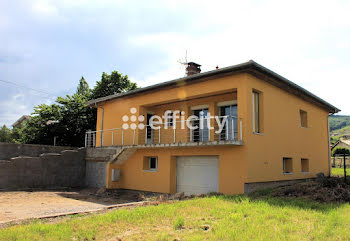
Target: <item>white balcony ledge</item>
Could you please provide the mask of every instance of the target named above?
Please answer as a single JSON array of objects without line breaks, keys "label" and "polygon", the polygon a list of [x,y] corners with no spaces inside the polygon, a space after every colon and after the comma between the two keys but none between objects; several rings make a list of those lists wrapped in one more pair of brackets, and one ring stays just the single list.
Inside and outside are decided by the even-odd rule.
[{"label": "white balcony ledge", "polygon": [[128,148],[139,148],[137,149],[144,148],[159,148],[178,147],[196,147],[215,146],[228,146],[226,145],[240,146],[244,144],[243,141],[235,140],[225,140],[221,141],[217,141],[199,142],[192,142],[180,143],[182,142],[177,143],[159,144],[150,144],[132,145],[112,146],[104,146],[100,148],[121,148],[119,147]]}]

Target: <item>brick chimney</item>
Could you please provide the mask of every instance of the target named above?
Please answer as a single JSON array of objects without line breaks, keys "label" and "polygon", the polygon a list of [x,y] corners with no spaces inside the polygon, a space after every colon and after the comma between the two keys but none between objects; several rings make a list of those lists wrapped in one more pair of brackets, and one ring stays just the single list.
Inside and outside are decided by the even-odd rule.
[{"label": "brick chimney", "polygon": [[201,71],[200,66],[202,66],[198,64],[193,62],[189,62],[187,63],[186,72],[187,76],[190,76],[191,75],[200,73]]}]

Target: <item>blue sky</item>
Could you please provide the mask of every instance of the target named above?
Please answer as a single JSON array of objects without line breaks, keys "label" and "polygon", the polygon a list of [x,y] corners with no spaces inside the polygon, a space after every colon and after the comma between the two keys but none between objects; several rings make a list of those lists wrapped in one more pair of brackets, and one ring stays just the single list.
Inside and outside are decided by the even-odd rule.
[{"label": "blue sky", "polygon": [[0,124],[10,125],[22,115],[31,113],[34,106],[43,103],[51,104],[55,97],[73,93],[82,74],[92,87],[104,71],[109,72],[116,70],[127,75],[141,86],[144,86],[184,76],[184,69],[178,62],[188,51],[188,60],[202,64],[202,71],[213,70],[215,66],[224,67],[247,61],[252,59],[293,81],[341,109],[341,114],[350,114],[349,88],[350,84],[350,5],[350,1],[291,1],[287,3],[283,1],[176,1],[70,0],[33,0],[29,1],[11,0],[0,0],[0,80],[11,81],[23,86],[41,90],[50,94],[36,92],[0,82]]}]

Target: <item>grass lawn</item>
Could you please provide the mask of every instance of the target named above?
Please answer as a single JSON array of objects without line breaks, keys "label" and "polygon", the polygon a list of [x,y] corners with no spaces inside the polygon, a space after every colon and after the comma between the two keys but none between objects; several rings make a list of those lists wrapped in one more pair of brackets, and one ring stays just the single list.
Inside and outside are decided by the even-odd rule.
[{"label": "grass lawn", "polygon": [[61,220],[57,223],[46,223],[42,221],[34,221],[33,223],[0,229],[0,240],[118,240],[117,238],[124,240],[200,240],[350,240],[350,204],[324,204],[298,199],[287,199],[275,198],[261,194],[261,196],[252,197],[244,196],[214,196],[170,203],[164,203],[157,206],[150,206],[127,209],[116,210],[103,214],[96,214],[84,216],[76,216]]},{"label": "grass lawn", "polygon": [[[338,176],[343,177],[344,175],[344,169],[342,168],[332,168],[331,175],[334,176]],[[350,176],[350,168],[347,168],[347,177]]]}]

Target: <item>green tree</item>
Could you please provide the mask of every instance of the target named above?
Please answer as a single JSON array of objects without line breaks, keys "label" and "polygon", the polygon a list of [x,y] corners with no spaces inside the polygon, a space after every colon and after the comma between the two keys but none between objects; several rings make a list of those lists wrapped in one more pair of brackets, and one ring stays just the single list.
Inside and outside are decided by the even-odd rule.
[{"label": "green tree", "polygon": [[12,129],[12,136],[13,142],[18,143],[22,143],[21,138],[23,136],[24,124],[20,124],[22,125],[17,126]]},{"label": "green tree", "polygon": [[4,142],[9,143],[13,142],[12,136],[12,132],[9,128],[8,129],[6,125],[3,125],[1,129],[0,127],[0,142]]},{"label": "green tree", "polygon": [[56,136],[56,144],[66,146],[84,146],[85,134],[86,130],[95,128],[96,122],[96,110],[88,107],[86,103],[89,97],[82,94],[77,94],[68,95],[64,98],[59,96],[56,100],[57,104],[48,105],[44,104],[38,106],[34,108],[34,112],[31,119],[24,124],[21,137],[19,138],[18,142],[35,144],[44,144],[51,145],[54,143],[54,139]]},{"label": "green tree", "polygon": [[62,117],[60,109],[62,107],[56,104],[49,105],[45,104],[42,104],[34,107],[34,111],[32,114],[32,118],[24,123],[21,129],[21,136],[15,141],[17,142],[31,144],[41,144],[52,145],[54,136],[56,136],[64,132],[59,125],[60,120],[61,121]]},{"label": "green tree", "polygon": [[64,131],[59,133],[58,138],[59,143],[63,145],[80,146],[84,146],[85,136],[86,131],[95,129],[96,125],[96,109],[91,108],[86,105],[87,99],[88,101],[88,96],[77,93],[71,96],[67,95],[66,98],[58,97],[57,101],[61,106],[60,110],[62,118],[58,124],[60,128],[59,131],[64,130]]},{"label": "green tree", "polygon": [[83,76],[82,77],[79,82],[76,93],[77,94],[85,96],[89,98],[91,94],[91,89],[90,89],[88,84]]},{"label": "green tree", "polygon": [[97,81],[95,88],[92,91],[83,76],[80,80],[75,94],[57,98],[56,103],[50,105],[42,104],[35,107],[31,119],[24,123],[22,127],[16,129],[14,136],[15,141],[19,143],[42,144],[52,145],[56,136],[56,145],[73,146],[84,146],[85,134],[87,130],[94,130],[96,126],[96,109],[88,107],[86,103],[89,99],[101,97],[115,93],[120,93],[137,88],[136,84],[131,82],[126,74],[125,77],[116,71],[114,71],[109,75],[103,72],[101,81]]},{"label": "green tree", "polygon": [[120,93],[123,93],[132,90],[137,89],[137,84],[130,81],[127,75],[123,75],[117,71],[113,71],[110,75],[104,72],[102,73],[101,80],[97,82],[95,87],[92,92],[92,99],[94,99]]}]

